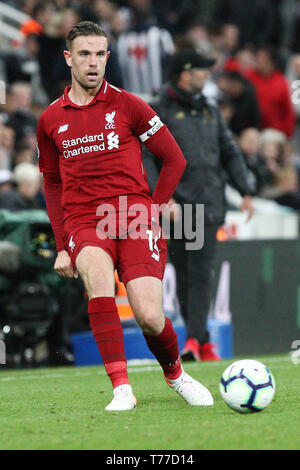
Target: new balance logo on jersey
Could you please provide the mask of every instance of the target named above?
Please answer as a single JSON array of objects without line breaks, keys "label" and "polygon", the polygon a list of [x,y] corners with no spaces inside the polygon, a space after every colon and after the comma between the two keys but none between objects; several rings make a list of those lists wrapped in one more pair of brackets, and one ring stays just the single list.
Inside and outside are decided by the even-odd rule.
[{"label": "new balance logo on jersey", "polygon": [[74,250],[76,245],[74,241],[73,242],[73,237],[72,235],[69,241],[69,247],[72,253]]},{"label": "new balance logo on jersey", "polygon": [[64,124],[66,125],[61,125],[58,130],[58,134],[64,132],[68,130],[69,126],[69,124]]},{"label": "new balance logo on jersey", "polygon": [[107,113],[105,114],[105,118],[107,122],[106,126],[105,124],[105,129],[115,129],[116,127],[114,122],[114,118],[116,113],[115,111],[110,112],[112,113]]},{"label": "new balance logo on jersey", "polygon": [[112,132],[108,134],[107,137],[108,150],[117,149],[119,148],[119,135],[114,133],[115,132]]}]

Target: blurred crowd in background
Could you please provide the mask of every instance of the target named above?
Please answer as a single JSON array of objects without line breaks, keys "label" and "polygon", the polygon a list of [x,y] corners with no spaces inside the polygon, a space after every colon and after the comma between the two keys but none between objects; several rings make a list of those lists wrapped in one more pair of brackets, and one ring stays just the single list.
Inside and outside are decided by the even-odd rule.
[{"label": "blurred crowd in background", "polygon": [[6,85],[6,102],[0,105],[0,208],[15,209],[45,208],[40,177],[37,165],[36,126],[39,115],[50,103],[61,95],[64,88],[70,81],[70,71],[64,60],[65,38],[70,29],[80,20],[90,20],[99,24],[109,34],[109,48],[111,52],[106,77],[109,82],[137,94],[148,101],[168,79],[168,62],[175,50],[192,45],[202,53],[217,59],[210,78],[203,91],[206,96],[218,102],[251,171],[257,180],[257,196],[275,201],[284,206],[300,211],[300,0],[122,0],[42,0],[10,0],[2,2],[28,15],[21,25],[16,40],[8,40],[0,35],[0,78]]}]

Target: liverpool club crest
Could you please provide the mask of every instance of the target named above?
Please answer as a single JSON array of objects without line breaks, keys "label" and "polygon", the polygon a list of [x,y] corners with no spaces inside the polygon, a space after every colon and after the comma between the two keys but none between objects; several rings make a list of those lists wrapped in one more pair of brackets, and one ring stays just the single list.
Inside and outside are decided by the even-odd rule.
[{"label": "liverpool club crest", "polygon": [[114,118],[116,113],[115,111],[110,112],[112,113],[107,113],[105,114],[105,118],[107,122],[105,126],[105,129],[115,129],[116,127],[114,122]]}]

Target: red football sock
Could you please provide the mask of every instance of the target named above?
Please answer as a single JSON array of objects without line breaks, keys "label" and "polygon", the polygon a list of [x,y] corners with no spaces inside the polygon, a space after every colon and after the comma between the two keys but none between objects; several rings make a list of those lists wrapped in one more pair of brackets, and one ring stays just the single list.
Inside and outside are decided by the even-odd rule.
[{"label": "red football sock", "polygon": [[158,335],[148,335],[144,334],[145,339],[150,350],[154,355],[160,364],[166,377],[167,378],[172,380],[177,378],[181,375],[182,369],[180,361],[180,357],[178,343],[177,335],[173,327],[172,323],[167,316],[165,320],[165,325],[163,331]]},{"label": "red football sock", "polygon": [[90,325],[107,373],[111,381],[114,388],[123,384],[129,384],[126,359],[124,345],[123,331],[114,297],[98,297],[90,300],[88,304],[88,309]]}]

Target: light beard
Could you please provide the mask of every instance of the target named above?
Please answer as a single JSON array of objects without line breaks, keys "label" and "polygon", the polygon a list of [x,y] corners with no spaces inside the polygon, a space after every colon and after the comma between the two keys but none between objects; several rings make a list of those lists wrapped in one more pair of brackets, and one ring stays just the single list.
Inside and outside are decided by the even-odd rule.
[{"label": "light beard", "polygon": [[73,77],[77,84],[85,91],[94,90],[98,88],[99,89],[102,83],[103,79],[103,77],[96,83],[92,85],[88,85],[79,80],[76,76],[76,75],[73,74]]}]

